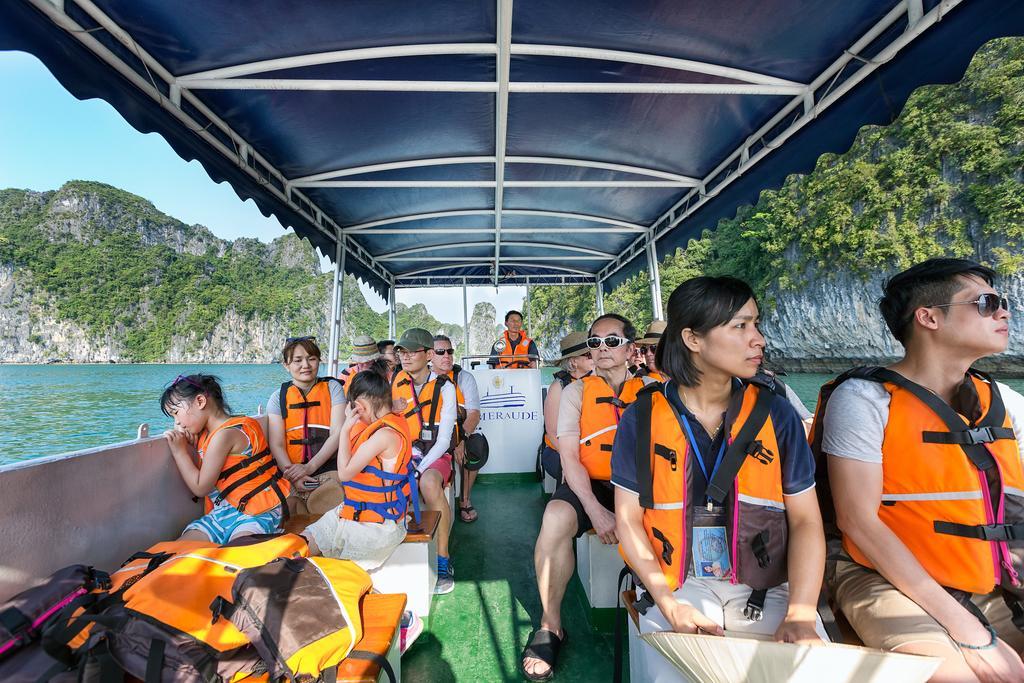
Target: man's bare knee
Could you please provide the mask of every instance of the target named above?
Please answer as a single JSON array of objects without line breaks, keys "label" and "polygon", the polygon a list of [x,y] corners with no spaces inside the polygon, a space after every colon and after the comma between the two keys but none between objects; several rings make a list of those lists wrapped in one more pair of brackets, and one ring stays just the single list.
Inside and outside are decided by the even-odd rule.
[{"label": "man's bare knee", "polygon": [[578,529],[578,521],[575,509],[567,502],[560,500],[552,500],[547,505],[543,515],[540,536],[548,540],[565,539],[571,539],[575,536]]},{"label": "man's bare knee", "polygon": [[421,475],[419,482],[419,489],[424,498],[432,502],[443,496],[442,480],[440,474],[435,471],[429,470]]}]

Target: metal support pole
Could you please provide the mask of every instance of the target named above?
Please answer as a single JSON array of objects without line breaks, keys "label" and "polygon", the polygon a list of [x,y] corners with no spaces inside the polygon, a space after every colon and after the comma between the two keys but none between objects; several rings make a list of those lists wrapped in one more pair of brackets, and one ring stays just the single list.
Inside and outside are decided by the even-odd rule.
[{"label": "metal support pole", "polygon": [[660,274],[655,243],[653,239],[647,245],[648,270],[652,300],[652,310],[653,318],[657,320],[663,319],[663,311],[661,297]]},{"label": "metal support pole", "polygon": [[389,338],[393,340],[396,339],[397,329],[396,295],[396,287],[393,281],[392,282],[389,289],[389,299],[388,303],[389,307],[388,314],[388,320]]},{"label": "metal support pole", "polygon": [[338,331],[335,325],[339,294],[339,270],[341,265],[342,251],[341,239],[336,240],[336,246],[334,262],[334,272],[332,288],[332,298],[328,318],[329,335],[328,360],[328,369],[331,375],[335,375],[338,354],[337,349],[338,342],[337,335]]},{"label": "metal support pole", "polygon": [[605,311],[604,307],[603,286],[601,280],[597,279],[596,282],[596,290],[597,310],[598,316],[603,316]]},{"label": "metal support pole", "polygon": [[340,361],[338,354],[338,348],[344,314],[344,277],[347,252],[343,245],[339,247],[340,257],[337,263],[335,286],[337,291],[337,297],[332,315],[332,330],[334,341],[331,346],[334,353],[333,362],[329,364],[330,376],[338,377]]},{"label": "metal support pole", "polygon": [[464,355],[470,355],[470,349],[469,345],[470,341],[469,320],[468,313],[468,291],[465,278],[464,277],[462,288],[463,295],[464,343]]},{"label": "metal support pole", "polygon": [[533,333],[531,321],[530,302],[530,284],[529,275],[526,278],[526,293],[524,302],[526,318],[526,329],[529,334]]}]

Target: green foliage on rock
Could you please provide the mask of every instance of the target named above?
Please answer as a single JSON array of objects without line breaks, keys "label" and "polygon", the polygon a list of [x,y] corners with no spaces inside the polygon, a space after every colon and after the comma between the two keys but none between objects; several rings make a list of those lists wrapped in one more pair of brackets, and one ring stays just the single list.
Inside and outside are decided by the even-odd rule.
[{"label": "green foliage on rock", "polygon": [[[665,256],[660,266],[664,300],[681,281],[702,274],[738,276],[750,283],[769,307],[778,292],[800,288],[807,280],[845,270],[864,277],[873,272],[902,268],[937,255],[973,257],[1006,274],[1024,271],[1024,38],[992,40],[977,53],[962,81],[956,84],[921,88],[910,97],[899,117],[889,127],[864,127],[846,153],[823,155],[809,174],[789,177],[781,188],[764,191],[755,205],[742,208],[735,216],[708,227],[685,247]],[[640,326],[649,318],[652,306],[645,272],[629,279],[605,297],[605,310],[632,315]],[[541,326],[559,330],[568,324],[558,316],[585,314],[569,321],[579,327],[593,312],[579,305],[552,309]],[[567,288],[535,288],[534,313],[549,311],[535,302],[551,298],[577,299],[577,295],[558,294]]]}]

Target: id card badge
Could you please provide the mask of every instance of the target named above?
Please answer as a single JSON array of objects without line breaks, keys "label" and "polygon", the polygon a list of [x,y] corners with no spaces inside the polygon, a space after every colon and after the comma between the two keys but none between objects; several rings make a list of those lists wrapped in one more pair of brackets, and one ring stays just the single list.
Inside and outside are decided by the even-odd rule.
[{"label": "id card badge", "polygon": [[422,428],[420,434],[420,439],[424,441],[429,441],[433,440],[433,430],[430,428]]},{"label": "id card badge", "polygon": [[728,533],[724,523],[725,511],[723,507],[717,506],[708,511],[706,507],[702,506],[694,510],[693,538],[691,543],[694,576],[701,578],[723,579],[728,577],[731,571]]}]

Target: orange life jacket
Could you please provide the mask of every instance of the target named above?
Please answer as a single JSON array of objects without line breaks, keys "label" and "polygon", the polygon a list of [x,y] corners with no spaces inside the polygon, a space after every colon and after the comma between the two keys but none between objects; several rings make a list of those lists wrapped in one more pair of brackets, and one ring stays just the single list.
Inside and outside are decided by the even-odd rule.
[{"label": "orange life jacket", "polygon": [[[450,381],[446,375],[438,375],[424,384],[417,395],[414,391],[414,381],[408,371],[403,370],[395,374],[392,385],[392,396],[394,400],[404,399],[407,405],[404,416],[408,424],[408,431],[413,442],[419,442],[420,451],[425,454],[439,438],[438,434],[443,405],[443,399],[441,389],[444,383]],[[449,434],[444,438],[450,438]]]},{"label": "orange life jacket", "polygon": [[618,397],[605,380],[596,374],[583,376],[579,381],[583,383],[583,394],[582,411],[580,419],[580,460],[592,480],[610,481],[611,475],[611,460],[612,446],[622,412],[631,403],[635,400],[638,393],[645,385],[653,382],[644,378],[627,378]]},{"label": "orange life jacket", "polygon": [[[551,387],[557,382],[563,389],[575,380],[567,370],[558,370],[553,376],[555,381],[549,386],[548,393]],[[544,444],[553,450],[557,451],[558,447],[555,441],[556,435],[549,435],[545,429],[544,438]],[[588,372],[585,377],[594,373]]]},{"label": "orange life jacket", "polygon": [[457,416],[451,445],[452,449],[465,439],[464,424],[466,418],[468,414],[465,397],[458,383],[459,374],[464,370],[458,364],[454,364],[453,369],[445,374],[451,381],[455,388],[458,409],[457,410]]},{"label": "orange life jacket", "polygon": [[532,341],[524,332],[520,332],[518,343],[513,343],[510,338],[507,329],[503,334],[503,347],[498,355],[498,361],[494,368],[499,369],[514,369],[529,368],[531,361],[528,357],[529,351],[529,347]]},{"label": "orange life jacket", "polygon": [[341,383],[343,387],[347,386],[352,378],[356,373],[353,367],[350,366],[342,370],[339,374],[338,379]]},{"label": "orange life jacket", "polygon": [[[781,461],[776,433],[769,411],[774,392],[751,381],[734,399],[726,418],[728,427],[728,445],[720,465],[707,489],[709,497],[725,507],[731,582],[745,584],[756,590],[771,588],[787,581],[787,545],[788,529],[783,495]],[[686,579],[692,556],[693,511],[706,502],[688,500],[690,485],[695,469],[688,440],[675,409],[665,395],[663,385],[654,385],[642,391],[636,401],[638,425],[636,460],[640,504],[643,509],[643,526],[670,588],[675,591]]]},{"label": "orange life jacket", "polygon": [[408,424],[404,418],[393,413],[389,414],[369,425],[359,421],[350,434],[350,453],[353,457],[356,452],[374,433],[384,428],[390,428],[401,436],[402,448],[392,469],[385,469],[382,461],[378,456],[350,481],[342,482],[345,498],[339,513],[341,518],[364,522],[380,523],[386,520],[402,520],[407,512],[409,498],[413,500],[415,517],[419,518],[417,487],[412,459],[411,441]]},{"label": "orange life jacket", "polygon": [[266,438],[258,421],[248,416],[230,417],[213,431],[204,431],[199,437],[197,447],[198,454],[201,460],[214,434],[224,429],[238,429],[248,438],[249,446],[245,453],[228,453],[215,485],[216,489],[206,499],[206,511],[210,510],[216,503],[225,500],[241,512],[252,515],[263,513],[281,505],[286,509],[285,500],[291,489],[290,481],[284,479],[267,444]]},{"label": "orange life jacket", "polygon": [[[932,392],[885,368],[861,368],[845,373],[822,389],[811,435],[816,455],[821,453],[821,421],[828,400],[837,385],[852,377],[881,383],[890,395],[889,416],[882,445],[882,494],[877,516],[894,532],[939,585],[972,593],[988,594],[998,585],[1021,591],[1020,575],[1024,570],[1020,540],[1024,540],[1024,471],[1012,425],[995,383],[986,375],[971,369],[958,391],[968,415],[957,412]],[[844,549],[854,561],[869,568],[873,564],[851,539],[841,534]],[[827,499],[823,518],[831,519],[832,501]],[[819,467],[819,477],[828,469]]]},{"label": "orange life jacket", "polygon": [[[285,445],[289,460],[293,463],[307,463],[318,453],[329,437],[332,408],[330,389],[330,381],[340,381],[330,377],[319,377],[307,393],[303,393],[301,389],[290,381],[282,384],[279,395],[279,400],[285,432]],[[331,457],[315,474],[334,469],[336,465],[336,457]]]}]

